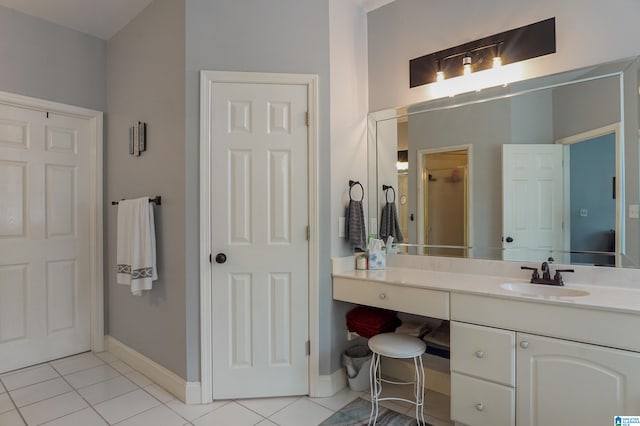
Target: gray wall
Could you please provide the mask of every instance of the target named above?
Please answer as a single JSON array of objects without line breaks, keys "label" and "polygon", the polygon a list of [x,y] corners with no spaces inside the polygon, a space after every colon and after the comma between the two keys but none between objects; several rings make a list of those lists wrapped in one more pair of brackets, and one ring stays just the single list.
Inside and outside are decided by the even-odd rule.
[{"label": "gray wall", "polygon": [[[105,285],[107,305],[106,314],[107,333],[182,377],[187,378],[186,342],[185,259],[185,89],[185,16],[183,0],[156,0],[107,43],[107,141],[105,145],[105,162],[106,202],[105,213],[106,233]],[[132,296],[129,287],[116,284],[115,264],[116,238],[116,207],[110,205],[110,200],[147,196],[162,195],[162,206],[156,207],[157,257],[159,280],[154,283],[153,290],[138,297]],[[128,128],[137,120],[146,122],[148,131],[148,150],[139,157],[128,155]],[[197,313],[198,307],[190,306]]]},{"label": "gray wall", "polygon": [[105,71],[106,45],[104,41],[94,37],[0,6],[0,90],[32,97],[103,111],[106,107],[105,94]]},{"label": "gray wall", "polygon": [[540,0],[535,2],[524,0],[487,0],[479,1],[457,0],[442,1],[432,0],[397,0],[368,14],[369,46],[369,106],[372,111],[424,101],[428,95],[424,87],[409,89],[409,60],[424,55],[497,33],[552,17],[556,18],[557,53],[528,61],[522,76],[527,78],[550,74],[639,54],[637,42],[640,38],[640,27],[636,22],[640,12],[640,2],[627,0],[613,0],[606,2],[599,0]]},{"label": "gray wall", "polygon": [[[330,229],[331,188],[328,178],[330,170],[329,119],[329,11],[327,0],[273,0],[269,1],[205,0],[186,0],[186,136],[184,165],[185,171],[185,233],[188,243],[186,247],[187,325],[187,379],[199,380],[199,256],[198,215],[199,83],[199,70],[298,73],[317,74],[319,78],[319,122],[320,230]],[[331,301],[331,280],[329,268],[330,240],[326,232],[320,232],[320,312],[329,312]],[[320,371],[324,374],[331,372],[331,321],[320,323]]]},{"label": "gray wall", "polygon": [[[338,218],[345,216],[345,207],[348,203],[348,180],[352,179],[367,183],[367,122],[368,102],[366,14],[355,0],[329,0],[330,86],[330,135],[331,151],[329,176],[323,175],[322,179],[331,181],[331,202],[330,228],[321,230],[322,235],[328,234],[331,244],[331,256],[344,256],[353,254],[351,246],[338,236]],[[347,341],[345,314],[353,305],[341,302],[331,302],[332,292],[330,286],[323,286],[320,298],[320,318],[331,318],[331,327],[323,320],[321,324],[320,371],[325,374],[341,368],[340,356],[345,348],[354,344]],[[327,333],[332,333],[330,342]],[[331,365],[327,368],[329,360]]]}]

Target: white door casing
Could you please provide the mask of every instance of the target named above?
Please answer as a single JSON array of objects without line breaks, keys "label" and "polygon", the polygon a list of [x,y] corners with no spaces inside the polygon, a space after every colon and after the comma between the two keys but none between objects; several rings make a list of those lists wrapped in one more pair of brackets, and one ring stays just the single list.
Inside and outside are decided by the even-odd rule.
[{"label": "white door casing", "polygon": [[102,266],[102,179],[101,175],[102,113],[75,107],[0,92],[0,349],[3,355],[0,361],[0,373],[91,349],[98,351],[103,349]]},{"label": "white door casing", "polygon": [[[201,277],[202,399],[205,403],[213,398],[248,397],[307,394],[317,379],[317,357],[306,352],[307,340],[316,340],[314,315],[317,287],[317,244],[315,138],[314,111],[315,77],[271,74],[226,73],[202,71],[201,148],[201,235],[205,236],[201,245]],[[221,264],[214,262],[218,252],[226,253],[227,261]],[[307,127],[307,110],[311,119]]]},{"label": "white door casing", "polygon": [[564,241],[562,229],[563,211],[563,191],[562,146],[550,144],[533,144],[519,145],[509,144],[503,146],[502,170],[503,178],[503,260],[535,261],[533,262],[545,261],[552,253],[557,262],[562,263],[558,250],[564,250]]},{"label": "white door casing", "polygon": [[[615,147],[616,175],[617,177],[615,185],[616,201],[615,258],[615,266],[622,266],[622,256],[625,252],[625,217],[624,213],[625,205],[625,193],[624,178],[620,178],[624,175],[623,151],[620,122],[594,129],[557,140],[555,143],[563,146],[563,152],[565,164],[570,164],[570,145],[582,142],[609,134],[614,134],[615,140]],[[571,223],[570,196],[564,198],[564,244],[566,248],[570,247],[571,235]],[[570,194],[570,168],[565,166],[563,179],[564,181],[564,194]]]},{"label": "white door casing", "polygon": [[473,257],[474,232],[473,223],[473,189],[474,185],[473,172],[473,144],[464,144],[437,148],[423,149],[418,150],[416,155],[417,173],[416,171],[417,199],[417,240],[419,245],[426,244],[424,233],[425,221],[425,214],[424,210],[425,202],[425,190],[422,172],[425,168],[425,155],[445,152],[467,150],[467,168],[466,173],[467,177],[466,198],[465,203],[467,208],[465,229],[466,239],[466,246],[469,247],[466,252],[466,257]]}]

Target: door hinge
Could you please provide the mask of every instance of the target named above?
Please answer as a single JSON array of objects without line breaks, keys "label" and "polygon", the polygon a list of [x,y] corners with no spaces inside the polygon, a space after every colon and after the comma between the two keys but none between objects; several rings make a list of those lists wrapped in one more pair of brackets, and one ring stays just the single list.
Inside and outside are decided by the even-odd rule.
[{"label": "door hinge", "polygon": [[310,124],[310,115],[308,111],[306,112],[305,113],[305,123],[308,128]]},{"label": "door hinge", "polygon": [[308,225],[306,228],[306,240],[309,241],[310,239],[310,228]]},{"label": "door hinge", "polygon": [[305,353],[308,357],[310,354],[310,342],[308,339],[305,343]]},{"label": "door hinge", "polygon": [[212,254],[210,254],[209,257],[209,262],[212,263]]}]

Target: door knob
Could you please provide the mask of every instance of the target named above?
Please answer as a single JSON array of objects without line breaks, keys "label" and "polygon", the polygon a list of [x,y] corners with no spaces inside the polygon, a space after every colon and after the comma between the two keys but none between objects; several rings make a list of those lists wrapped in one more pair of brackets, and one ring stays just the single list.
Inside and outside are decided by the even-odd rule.
[{"label": "door knob", "polygon": [[509,243],[513,242],[514,241],[512,237],[511,238],[510,236],[506,238],[506,242]]},{"label": "door knob", "polygon": [[227,259],[226,255],[223,253],[218,253],[215,257],[215,259],[216,263],[221,264],[225,263]]}]

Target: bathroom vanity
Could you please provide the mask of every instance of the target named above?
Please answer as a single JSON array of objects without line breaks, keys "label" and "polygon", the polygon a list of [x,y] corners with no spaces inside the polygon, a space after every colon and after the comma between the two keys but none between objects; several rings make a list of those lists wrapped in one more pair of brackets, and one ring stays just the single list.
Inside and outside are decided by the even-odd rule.
[{"label": "bathroom vanity", "polygon": [[576,266],[576,274],[566,279],[569,283],[563,288],[528,283],[527,276],[516,263],[412,256],[389,256],[389,268],[379,271],[333,270],[333,299],[451,321],[451,419],[457,423],[475,426],[576,424],[593,426],[611,424],[615,415],[640,415],[640,291],[626,286],[639,278],[640,271]]}]

